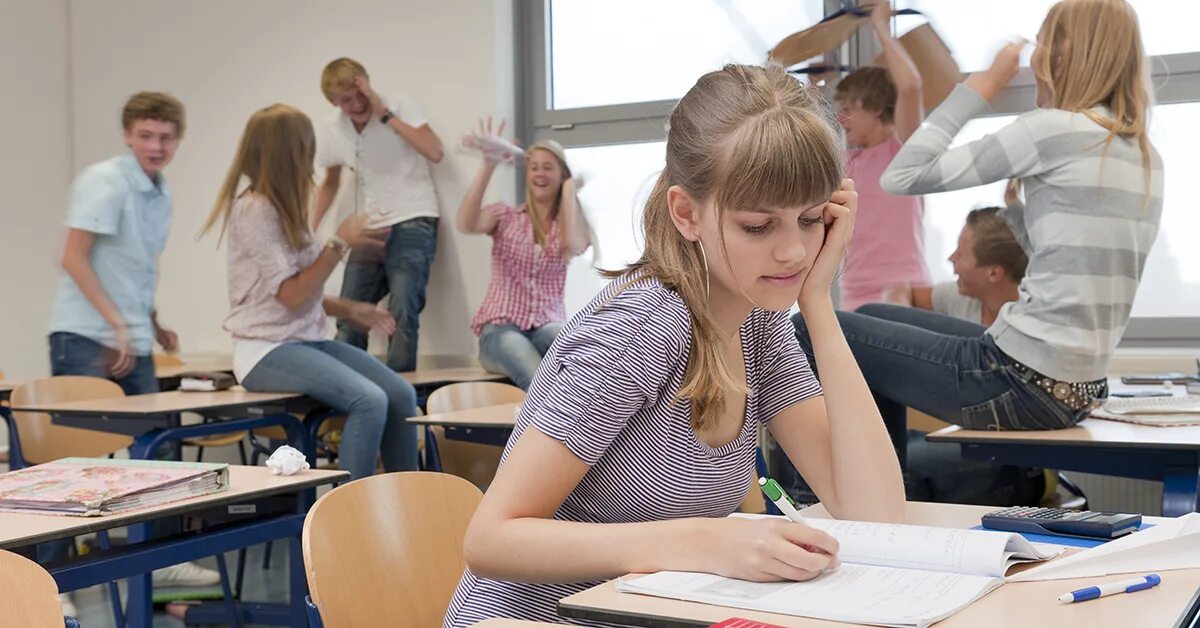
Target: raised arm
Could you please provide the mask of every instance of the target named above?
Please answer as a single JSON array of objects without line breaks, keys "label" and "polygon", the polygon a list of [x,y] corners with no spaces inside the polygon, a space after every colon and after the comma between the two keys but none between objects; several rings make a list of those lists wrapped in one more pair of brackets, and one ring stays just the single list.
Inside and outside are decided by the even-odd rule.
[{"label": "raised arm", "polygon": [[587,219],[578,203],[576,179],[572,178],[563,182],[560,193],[559,220],[563,236],[561,240],[561,254],[564,261],[568,261],[581,254],[591,245],[591,238],[590,229]]},{"label": "raised arm", "polygon": [[882,48],[884,61],[898,92],[894,115],[894,124],[897,135],[902,143],[907,141],[919,127],[924,117],[923,88],[921,76],[914,63],[898,40],[891,33],[892,6],[889,0],[880,0],[870,5],[872,26]]},{"label": "raised arm", "polygon": [[1026,119],[1027,114],[993,134],[971,143],[951,149],[949,145],[965,124],[973,118],[991,111],[988,101],[996,96],[1015,74],[1022,44],[1011,44],[1001,51],[990,69],[972,76],[955,88],[945,101],[932,113],[905,144],[881,177],[881,186],[889,193],[899,195],[916,195],[968,188],[1012,177],[1020,177],[1038,173],[1042,168],[1034,135]]},{"label": "raised arm", "polygon": [[[399,136],[427,159],[435,163],[440,162],[444,156],[442,143],[438,137],[417,112],[418,120],[413,120],[411,124],[387,109],[379,95],[374,91],[367,77],[358,75],[355,79],[355,85],[368,100],[372,107],[374,115],[379,118],[392,113],[386,124]],[[418,111],[415,104],[407,103],[406,108],[411,108]],[[409,117],[407,112],[401,111],[405,118]]]}]

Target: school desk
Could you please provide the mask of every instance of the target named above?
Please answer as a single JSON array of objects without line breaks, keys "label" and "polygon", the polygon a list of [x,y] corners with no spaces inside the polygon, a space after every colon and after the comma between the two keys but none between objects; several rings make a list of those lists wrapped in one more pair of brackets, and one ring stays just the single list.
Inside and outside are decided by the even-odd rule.
[{"label": "school desk", "polygon": [[[289,539],[289,603],[285,605],[236,602],[228,590],[224,602],[191,608],[188,620],[203,623],[226,622],[234,604],[244,623],[303,626],[306,620],[304,601],[307,589],[300,539],[305,516],[312,503],[315,487],[348,480],[348,473],[339,471],[306,470],[292,476],[272,476],[267,468],[231,465],[228,490],[119,514],[96,517],[72,517],[0,512],[0,548],[32,554],[36,543],[129,526],[128,544],[47,566],[62,593],[130,577],[126,614],[130,627],[147,628],[152,625],[153,606],[150,571],[215,555],[222,564],[224,553],[279,539]],[[190,514],[209,519],[225,519],[220,525],[171,537],[146,541],[150,521]],[[285,502],[295,505],[279,507],[280,496],[288,496]],[[276,507],[267,509],[269,497]]]},{"label": "school desk", "polygon": [[[1162,571],[1162,585],[1132,594],[1121,594],[1081,603],[1061,605],[1056,600],[1060,594],[1097,583],[1128,579],[1130,574],[1091,578],[1012,583],[1005,584],[959,612],[936,624],[938,628],[1009,628],[1015,626],[1026,628],[1059,628],[1079,626],[1171,626],[1193,601],[1193,595],[1200,586],[1200,569]],[[614,580],[560,600],[558,614],[568,617],[650,628],[678,628],[710,625],[732,617],[739,617],[791,628],[811,628],[846,625],[837,622],[746,610],[618,592]],[[964,528],[978,527],[982,515],[995,507],[908,502],[905,522],[918,525]],[[828,513],[819,505],[803,510],[804,516],[828,518]]]}]

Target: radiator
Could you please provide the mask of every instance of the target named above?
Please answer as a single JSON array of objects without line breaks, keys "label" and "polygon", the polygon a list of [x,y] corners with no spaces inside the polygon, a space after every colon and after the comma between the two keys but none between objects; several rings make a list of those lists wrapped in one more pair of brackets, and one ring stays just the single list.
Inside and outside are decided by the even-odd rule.
[{"label": "radiator", "polygon": [[1162,486],[1161,482],[1070,472],[1066,472],[1067,477],[1080,486],[1088,500],[1088,509],[1095,511],[1115,511],[1157,516],[1161,514]]}]

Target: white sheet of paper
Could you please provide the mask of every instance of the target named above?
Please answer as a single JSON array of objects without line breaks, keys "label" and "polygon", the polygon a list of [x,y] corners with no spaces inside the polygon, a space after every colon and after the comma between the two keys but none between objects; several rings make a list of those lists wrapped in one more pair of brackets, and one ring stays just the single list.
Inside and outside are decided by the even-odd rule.
[{"label": "white sheet of paper", "polygon": [[1026,571],[1008,578],[1009,581],[1033,581],[1102,576],[1116,574],[1195,568],[1200,568],[1200,513],[1190,513],[1164,522],[1153,527]]}]

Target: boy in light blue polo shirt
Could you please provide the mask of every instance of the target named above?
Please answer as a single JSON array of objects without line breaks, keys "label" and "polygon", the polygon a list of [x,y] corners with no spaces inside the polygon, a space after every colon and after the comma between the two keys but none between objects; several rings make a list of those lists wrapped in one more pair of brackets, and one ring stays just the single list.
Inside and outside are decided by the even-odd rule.
[{"label": "boy in light blue polo shirt", "polygon": [[[161,171],[171,162],[185,129],[184,107],[177,99],[162,92],[137,92],[127,102],[122,113],[124,139],[130,151],[87,167],[76,179],[66,221],[68,232],[61,264],[66,273],[60,280],[50,326],[51,374],[105,377],[118,383],[129,396],[159,391],[152,358],[152,347],[156,341],[169,352],[178,349],[177,334],[157,324],[154,296],[158,277],[158,259],[166,244],[172,213],[172,196]],[[155,586],[209,586],[220,582],[217,572],[186,562],[153,572]],[[39,547],[38,558],[44,562],[64,556],[69,543],[50,542]],[[176,522],[156,526],[156,536],[180,531]]]},{"label": "boy in light blue polo shirt", "polygon": [[154,302],[159,256],[164,249],[171,221],[172,197],[161,171],[171,161],[184,130],[184,108],[178,100],[164,93],[140,92],[129,99],[123,111],[124,138],[131,151],[87,167],[76,180],[66,222],[68,233],[61,265],[66,272],[60,281],[50,327],[51,366],[53,375],[84,375],[109,378],[121,385],[128,395],[158,391],[151,354],[156,339],[167,351],[174,351],[179,343],[175,334],[157,324]]}]

